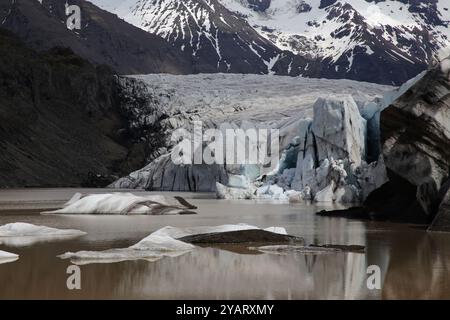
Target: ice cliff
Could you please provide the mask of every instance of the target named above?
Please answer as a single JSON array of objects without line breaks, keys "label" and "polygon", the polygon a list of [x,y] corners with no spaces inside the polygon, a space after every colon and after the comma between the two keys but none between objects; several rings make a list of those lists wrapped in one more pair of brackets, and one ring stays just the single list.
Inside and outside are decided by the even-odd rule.
[{"label": "ice cliff", "polygon": [[228,199],[237,198],[269,198],[294,202],[306,200],[312,200],[318,202],[334,202],[349,203],[361,201],[369,192],[383,184],[387,180],[382,161],[367,164],[366,159],[368,146],[367,131],[367,120],[363,118],[353,97],[349,95],[340,99],[319,98],[313,106],[313,120],[300,118],[290,128],[296,133],[282,153],[278,171],[261,181],[251,184],[255,189],[242,187],[238,188],[218,184],[217,193],[220,198]]}]

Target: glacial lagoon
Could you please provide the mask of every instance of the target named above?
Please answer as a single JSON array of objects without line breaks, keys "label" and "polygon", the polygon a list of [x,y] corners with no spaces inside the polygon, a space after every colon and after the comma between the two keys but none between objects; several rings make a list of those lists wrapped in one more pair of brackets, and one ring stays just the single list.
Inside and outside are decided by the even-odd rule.
[{"label": "glacial lagoon", "polygon": [[[74,239],[44,240],[36,242],[10,242],[0,239],[0,250],[18,254],[20,259],[0,265],[0,299],[245,299],[413,299],[421,298],[450,299],[450,235],[438,233],[427,233],[424,226],[315,216],[316,211],[336,208],[329,205],[293,204],[258,201],[238,201],[216,200],[213,194],[187,193],[179,194],[198,207],[197,215],[149,216],[40,215],[41,211],[57,208],[77,192],[106,192],[103,190],[52,189],[22,190],[0,190],[0,225],[16,222],[22,222],[62,229],[75,229],[86,231],[86,235]],[[337,252],[321,254],[287,253],[279,254],[261,253],[249,250],[245,246],[229,245],[202,247],[177,257],[167,257],[153,262],[141,260],[112,263],[81,265],[81,290],[68,290],[66,283],[68,278],[67,269],[73,263],[56,257],[68,251],[97,250],[129,247],[158,229],[167,226],[179,227],[212,226],[245,223],[261,227],[279,226],[285,228],[289,234],[304,238],[307,244],[359,245],[366,247],[365,252]],[[381,269],[381,289],[369,289],[367,285],[367,268],[376,265]],[[149,194],[134,190],[135,194]]]}]

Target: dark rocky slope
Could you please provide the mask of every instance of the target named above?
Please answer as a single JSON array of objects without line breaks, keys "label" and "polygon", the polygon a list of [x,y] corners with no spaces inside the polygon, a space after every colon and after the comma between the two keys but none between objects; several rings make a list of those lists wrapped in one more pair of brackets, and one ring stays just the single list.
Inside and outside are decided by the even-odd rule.
[{"label": "dark rocky slope", "polygon": [[108,65],[121,74],[167,73],[184,74],[193,72],[191,58],[186,56],[179,50],[173,47],[160,37],[146,32],[122,20],[115,15],[101,9],[86,1],[76,0],[70,1],[70,5],[78,5],[81,9],[81,30],[69,30],[66,26],[65,1],[57,0],[42,0],[42,5],[37,0],[0,0],[0,27],[5,28],[15,33],[26,43],[36,50],[47,50],[56,46],[69,47],[77,54],[95,63]]},{"label": "dark rocky slope", "polygon": [[28,48],[8,31],[0,29],[0,150],[0,187],[20,187],[45,186],[52,187],[65,186],[105,186],[114,179],[142,166],[145,162],[145,150],[142,144],[129,142],[128,115],[121,108],[121,94],[117,78],[109,68],[101,66],[95,66],[76,55],[69,49],[56,48],[44,53],[38,53]]},{"label": "dark rocky slope", "polygon": [[[391,176],[395,175],[414,188],[411,193],[417,203],[417,215],[422,215],[428,223],[435,215],[441,199],[438,194],[449,175],[450,161],[450,83],[449,72],[445,66],[449,60],[445,60],[442,64],[431,70],[417,83],[412,87],[381,114],[381,138],[383,145],[383,153],[386,165],[390,172]],[[399,188],[397,192],[406,192],[407,188]]]}]

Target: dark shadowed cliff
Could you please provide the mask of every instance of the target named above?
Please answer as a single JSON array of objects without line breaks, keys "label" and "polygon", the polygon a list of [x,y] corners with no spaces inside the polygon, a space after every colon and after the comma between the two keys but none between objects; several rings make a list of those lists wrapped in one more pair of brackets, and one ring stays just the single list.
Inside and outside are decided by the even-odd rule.
[{"label": "dark shadowed cliff", "polygon": [[143,146],[138,143],[134,144],[124,137],[128,129],[127,118],[120,110],[120,94],[116,76],[108,67],[95,66],[76,55],[69,49],[55,48],[45,53],[40,53],[28,48],[10,32],[0,29],[0,187],[55,186],[105,186],[117,176],[123,175],[143,165],[145,156]]}]

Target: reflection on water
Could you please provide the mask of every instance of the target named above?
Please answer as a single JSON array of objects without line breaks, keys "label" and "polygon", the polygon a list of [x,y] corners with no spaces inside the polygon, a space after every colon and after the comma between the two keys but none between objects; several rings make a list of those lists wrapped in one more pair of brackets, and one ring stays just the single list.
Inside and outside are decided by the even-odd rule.
[{"label": "reflection on water", "polygon": [[82,291],[68,291],[65,286],[67,276],[65,272],[68,265],[67,261],[55,259],[58,246],[47,246],[46,248],[20,251],[21,261],[0,267],[1,298],[138,298],[164,299],[168,298],[211,299],[294,299],[351,298],[364,297],[364,278],[365,262],[364,255],[352,253],[348,254],[295,255],[241,254],[215,248],[202,248],[176,258],[165,258],[155,262],[133,261],[110,264],[98,264],[81,266],[82,280]]},{"label": "reflection on water", "polygon": [[450,299],[450,239],[448,235],[437,233],[423,233],[413,237],[402,237],[396,240],[395,245],[391,247],[390,254],[390,262],[386,273],[385,284],[383,292],[383,298],[388,299]]},{"label": "reflection on water", "polygon": [[[313,214],[323,207],[300,205],[286,205],[232,201],[221,201],[202,198],[189,200],[199,207],[199,214],[194,216],[146,216],[142,217],[94,216],[41,216],[34,211],[0,213],[0,224],[19,221],[59,228],[70,228],[86,231],[89,235],[73,240],[39,243],[18,248],[0,245],[0,249],[19,254],[21,258],[14,262],[0,265],[0,298],[49,298],[72,299],[82,298],[195,299],[345,299],[450,298],[450,282],[448,266],[450,262],[450,236],[443,234],[428,234],[420,229],[398,224],[366,222],[334,218],[317,217]],[[128,247],[163,226],[170,225],[178,227],[232,224],[241,222],[263,227],[284,226],[290,234],[304,237],[307,244],[366,245],[366,253],[339,253],[312,255],[294,254],[281,255],[253,253],[241,248],[200,248],[177,258],[164,258],[155,262],[141,261],[130,261],[111,264],[97,264],[81,266],[82,290],[69,291],[66,287],[68,261],[55,257],[67,251],[98,250]],[[366,284],[367,277],[366,270],[369,265],[379,265],[382,271],[382,290],[368,290]]]}]

